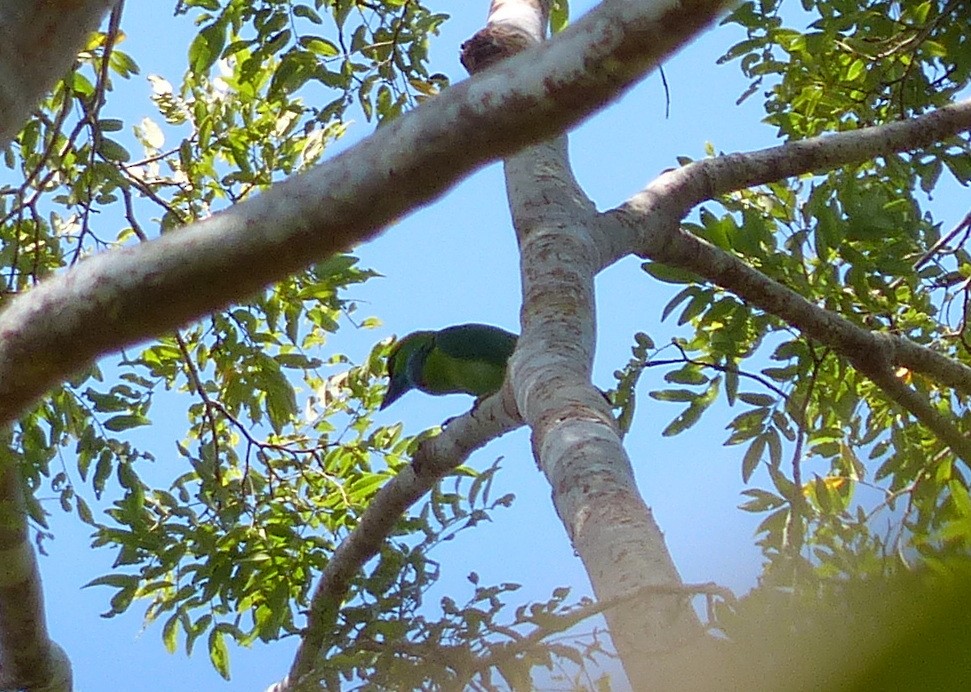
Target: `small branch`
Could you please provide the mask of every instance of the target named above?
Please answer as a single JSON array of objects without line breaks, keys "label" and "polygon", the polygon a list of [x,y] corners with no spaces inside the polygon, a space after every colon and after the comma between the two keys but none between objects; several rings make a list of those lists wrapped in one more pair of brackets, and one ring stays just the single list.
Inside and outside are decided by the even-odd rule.
[{"label": "small branch", "polygon": [[[218,487],[222,485],[218,428],[216,419],[213,413],[213,402],[206,391],[202,378],[186,342],[181,333],[177,330],[174,335],[192,388],[202,401],[204,412],[204,416],[208,424],[212,438],[214,479]],[[200,433],[200,442],[202,442],[202,437]]]},{"label": "small branch", "polygon": [[[915,271],[917,270],[936,255],[945,246],[961,233],[971,229],[971,213],[968,213],[952,230],[943,236],[926,252],[914,262],[913,267]],[[891,286],[895,285],[892,282]]]},{"label": "small branch", "polygon": [[689,364],[711,369],[724,373],[734,372],[740,377],[750,379],[760,384],[787,402],[789,397],[785,392],[776,386],[766,378],[756,374],[707,361],[690,358],[679,344],[674,344],[681,353],[681,358],[673,359],[649,359],[644,363],[645,367],[653,367],[676,364]]},{"label": "small branch", "polygon": [[[568,612],[560,614],[545,613],[543,617],[544,624],[525,634],[521,634],[511,631],[508,635],[513,641],[491,647],[491,653],[474,659],[470,664],[470,669],[466,672],[469,677],[498,665],[529,650],[551,635],[566,631],[585,620],[636,600],[660,596],[682,595],[688,598],[702,593],[709,598],[720,598],[731,603],[736,600],[734,594],[727,588],[709,582],[702,584],[649,585],[611,599],[589,603]],[[649,657],[651,652],[645,652]]]},{"label": "small branch", "polygon": [[282,692],[300,684],[300,679],[311,673],[333,628],[352,580],[368,560],[375,555],[406,511],[427,493],[445,475],[466,461],[471,453],[492,440],[522,425],[506,386],[500,393],[489,398],[465,414],[450,421],[441,434],[422,442],[413,456],[412,465],[403,469],[380,490],[368,506],[355,529],[337,548],[324,571],[312,598],[304,634],[287,679],[275,687]]}]

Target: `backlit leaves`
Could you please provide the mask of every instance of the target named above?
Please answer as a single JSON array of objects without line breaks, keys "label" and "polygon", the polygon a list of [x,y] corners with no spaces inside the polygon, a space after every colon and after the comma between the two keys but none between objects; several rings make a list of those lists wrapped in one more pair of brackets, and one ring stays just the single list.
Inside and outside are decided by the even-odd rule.
[{"label": "backlit leaves", "polygon": [[[635,357],[617,375],[620,401],[633,402],[635,383],[643,373],[656,369],[666,384],[653,383],[652,399],[681,407],[663,434],[687,431],[706,410],[711,418],[726,412],[709,404],[719,382],[729,406],[726,444],[738,448],[742,479],[757,486],[745,491],[744,510],[765,515],[756,533],[768,561],[765,582],[815,595],[823,580],[888,573],[967,555],[969,524],[960,508],[967,494],[967,469],[941,441],[852,366],[849,358],[831,352],[797,329],[759,311],[720,288],[677,269],[650,262],[643,267],[654,279],[680,285],[661,312],[671,335],[650,348],[634,347]],[[934,219],[928,202],[948,172],[961,184],[969,181],[971,147],[966,134],[920,152],[890,155],[865,163],[735,192],[701,208],[683,229],[738,257],[764,275],[866,330],[901,335],[968,365],[969,233],[959,219]],[[804,0],[801,8],[771,0],[739,4],[725,22],[740,26],[746,34],[721,60],[737,62],[752,84],[739,100],[763,96],[767,121],[786,141],[898,120],[947,104],[971,84],[971,53],[968,49],[966,7],[942,0],[847,2]],[[895,375],[963,433],[971,433],[967,398],[929,378],[901,368]]]}]

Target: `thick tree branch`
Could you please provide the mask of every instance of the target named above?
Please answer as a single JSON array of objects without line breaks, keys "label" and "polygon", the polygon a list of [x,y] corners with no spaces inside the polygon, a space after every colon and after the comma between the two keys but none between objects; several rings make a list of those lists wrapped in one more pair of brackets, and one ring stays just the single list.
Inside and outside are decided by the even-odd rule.
[{"label": "thick tree branch", "polygon": [[732,291],[847,355],[857,349],[883,349],[889,340],[891,363],[931,376],[940,383],[971,394],[971,368],[898,335],[876,335],[812,303],[799,294],[758,272],[736,257],[677,229],[682,218],[692,206],[722,194],[789,176],[865,161],[881,155],[911,150],[971,130],[971,98],[908,121],[805,140],[748,154],[733,154],[700,161],[662,175],[620,208],[602,215],[600,233],[609,239],[610,253],[605,261],[610,262],[633,251],[641,256],[688,269]]},{"label": "thick tree branch", "polygon": [[99,255],[47,281],[14,301],[0,316],[0,421],[8,421],[38,396],[103,353],[163,333],[256,292],[268,284],[323,258],[374,236],[387,223],[416,206],[431,201],[479,165],[568,128],[619,95],[647,71],[712,22],[725,2],[718,0],[649,3],[608,0],[555,40],[450,88],[414,112],[405,115],[336,158],[209,219],[145,244]]},{"label": "thick tree branch", "polygon": [[45,94],[67,71],[90,33],[96,30],[107,10],[116,4],[118,0],[50,0],[38,3],[19,0],[1,0],[0,5],[0,147],[5,146],[16,136],[30,113]]},{"label": "thick tree branch", "polygon": [[866,358],[868,354],[887,353],[891,365],[933,375],[940,383],[971,394],[971,368],[898,335],[876,333],[856,325],[835,313],[812,303],[798,293],[748,266],[745,262],[700,238],[679,229],[674,229],[666,243],[654,248],[645,256],[660,262],[692,271],[743,298],[758,307],[786,321],[821,343],[831,347],[844,356],[857,361]]},{"label": "thick tree branch", "polygon": [[661,185],[682,205],[684,214],[700,203],[726,193],[799,175],[832,169],[844,165],[862,162],[890,154],[916,150],[943,143],[953,136],[971,130],[971,98],[911,119],[796,141],[754,152],[723,155],[691,163],[663,176],[649,186]]},{"label": "thick tree branch", "polygon": [[[39,692],[67,692],[72,688],[71,663],[63,650],[48,638],[40,579],[34,550],[30,543],[19,472],[14,462],[8,458],[0,469],[0,689],[33,689]],[[41,98],[67,70],[90,33],[95,30],[105,14],[116,2],[109,0],[56,0],[40,3],[4,0],[0,4],[0,146],[5,147],[11,142]]]},{"label": "thick tree branch", "polygon": [[[594,278],[611,246],[599,234],[595,207],[577,183],[568,160],[566,136],[527,148],[505,160],[506,180],[509,204],[520,247],[523,291],[522,332],[517,350],[510,362],[510,373],[520,410],[532,431],[533,454],[551,486],[554,505],[574,548],[583,562],[599,601],[609,602],[633,588],[659,588],[669,595],[681,589],[681,581],[661,534],[634,481],[632,467],[609,407],[590,382],[596,328]],[[684,646],[704,636],[691,607],[683,599],[654,592],[656,597],[606,612],[612,640],[634,687],[649,689],[674,689],[685,673]],[[488,47],[509,38],[498,53],[516,50],[518,37],[542,38],[533,27],[546,20],[535,15],[517,25],[498,13],[495,1],[489,24],[481,33]],[[520,9],[529,9],[529,0],[522,1]]]},{"label": "thick tree branch", "polygon": [[411,466],[401,471],[383,487],[371,501],[357,526],[335,551],[323,573],[312,598],[304,634],[287,679],[271,689],[281,692],[299,686],[302,678],[312,671],[333,628],[352,581],[366,562],[376,554],[401,517],[445,475],[466,461],[471,453],[498,437],[522,425],[509,389],[505,387],[500,393],[487,399],[467,413],[450,421],[441,434],[422,442],[413,457]]},{"label": "thick tree branch", "polygon": [[68,658],[60,647],[49,639],[46,627],[40,576],[34,550],[29,540],[27,517],[22,491],[19,471],[11,459],[5,459],[0,468],[0,689],[26,689],[51,692],[68,692],[71,688],[71,667]]},{"label": "thick tree branch", "polygon": [[654,248],[648,257],[660,262],[689,270],[734,293],[757,307],[786,321],[817,341],[831,347],[881,387],[885,393],[942,438],[971,467],[971,444],[953,423],[936,413],[926,400],[897,380],[892,371],[899,366],[922,372],[932,371],[941,375],[943,382],[966,393],[971,393],[971,368],[899,336],[872,332],[856,325],[835,313],[813,304],[797,293],[752,268],[736,257],[679,228],[674,228],[666,243]]},{"label": "thick tree branch", "polygon": [[[544,177],[553,166],[538,147],[532,147],[507,160],[507,185],[511,191],[527,188],[516,181],[533,167],[534,195],[546,199],[548,204],[534,207],[510,194],[522,254],[523,326],[518,349],[510,361],[510,375],[524,419],[532,430],[533,453],[551,486],[554,505],[575,550],[583,562],[598,600],[609,600],[632,588],[655,586],[680,587],[681,581],[658,526],[637,489],[631,464],[610,408],[590,382],[595,330],[594,278],[598,269],[599,250],[587,231],[594,218],[555,182]],[[684,646],[703,634],[692,609],[676,596],[660,596],[605,613],[612,639],[635,689],[676,689],[685,672]]]},{"label": "thick tree branch", "polygon": [[971,98],[908,120],[797,141],[753,152],[726,154],[694,162],[663,174],[623,205],[602,215],[597,241],[604,249],[604,267],[633,253],[650,258],[666,240],[672,223],[677,224],[698,204],[724,194],[790,177],[870,160],[881,156],[923,148],[971,130]]},{"label": "thick tree branch", "polygon": [[[568,160],[566,136],[526,148],[505,160],[507,194],[520,249],[523,293],[522,330],[517,350],[510,359],[510,378],[520,410],[532,432],[533,453],[552,490],[553,503],[574,548],[584,564],[598,600],[609,601],[633,588],[648,587],[680,588],[681,581],[657,525],[637,489],[631,465],[609,406],[590,382],[596,329],[594,279],[602,263],[602,249],[590,234],[597,218],[594,206],[576,182]],[[606,612],[612,640],[635,687],[650,689],[672,689],[683,674],[683,646],[703,634],[689,605],[675,596],[660,596]],[[521,23],[514,25],[508,17],[498,18],[494,1],[488,27],[478,34],[499,55],[521,49],[520,39],[541,40],[535,8],[525,0],[519,3]]]},{"label": "thick tree branch", "polygon": [[892,375],[899,366],[930,375],[940,383],[971,394],[971,368],[901,336],[875,333],[858,326],[835,313],[815,305],[796,292],[765,276],[742,260],[679,228],[680,221],[695,204],[728,192],[798,174],[864,161],[879,156],[926,146],[971,129],[971,99],[911,120],[802,141],[747,154],[731,154],[697,162],[664,174],[620,208],[601,216],[600,234],[608,238],[611,256],[618,256],[624,246],[642,256],[673,266],[690,270],[793,325],[817,341],[833,348],[884,389],[885,393],[941,437],[961,458],[971,465],[971,444],[954,424],[937,414],[928,402]]}]

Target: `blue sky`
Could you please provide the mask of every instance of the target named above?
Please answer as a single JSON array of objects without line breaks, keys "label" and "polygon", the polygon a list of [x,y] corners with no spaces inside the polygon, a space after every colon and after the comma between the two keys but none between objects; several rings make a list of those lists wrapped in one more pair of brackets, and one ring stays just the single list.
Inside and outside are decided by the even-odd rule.
[{"label": "blue sky", "polygon": [[[387,335],[471,321],[486,322],[517,330],[519,307],[518,261],[499,164],[476,173],[442,199],[406,217],[373,242],[356,250],[363,264],[385,275],[351,291],[359,306],[358,317],[379,316],[384,325],[374,330],[342,329],[323,355],[341,351],[360,361],[375,342]],[[717,150],[736,151],[775,145],[773,130],[761,124],[758,96],[737,107],[734,102],[747,85],[734,64],[715,66],[715,59],[740,37],[735,27],[711,31],[664,66],[671,93],[670,117],[665,119],[665,95],[659,75],[652,74],[621,101],[589,120],[572,135],[571,150],[577,178],[602,210],[619,204],[683,155],[699,158],[710,141]],[[164,652],[157,623],[142,631],[142,609],[137,602],[124,617],[101,619],[111,592],[100,588],[80,590],[82,584],[109,571],[113,552],[89,549],[88,529],[52,508],[55,540],[46,544],[50,556],[40,557],[51,633],[72,657],[77,690],[262,690],[287,671],[296,641],[232,651],[233,680],[227,684],[211,669],[203,640],[192,658]],[[752,533],[760,518],[739,511],[741,447],[724,448],[726,409],[719,405],[688,433],[670,440],[659,433],[681,409],[643,396],[657,376],[645,377],[634,427],[626,440],[641,491],[653,511],[685,581],[714,581],[741,592],[753,585],[761,564]],[[470,464],[482,469],[501,456],[503,469],[494,493],[513,492],[518,497],[512,508],[495,513],[493,522],[463,534],[435,554],[447,577],[442,581],[460,603],[469,592],[465,576],[474,569],[485,583],[520,582],[522,599],[546,599],[555,586],[572,586],[576,596],[590,592],[586,577],[551,506],[549,487],[531,459],[527,432],[521,430],[480,450]],[[607,270],[598,280],[598,344],[594,381],[605,390],[614,384],[612,372],[627,363],[634,331],[648,331],[660,344],[681,332],[672,324],[658,325],[661,308],[677,290],[649,279],[633,257]],[[153,113],[147,76],[156,72],[176,83],[182,74],[191,26],[170,16],[172,3],[128,3],[125,9],[126,49],[138,61],[143,74],[118,88],[126,94],[124,106],[109,101],[108,110],[133,123]],[[457,61],[458,46],[484,22],[487,3],[434,3],[454,16],[432,48],[432,70],[447,73],[456,81],[465,74]],[[413,393],[382,414],[381,422],[403,419],[409,432],[419,432],[465,410],[471,401],[461,396],[432,398]],[[154,427],[151,447],[165,463],[180,464],[173,445],[182,421]],[[369,126],[362,119],[351,128],[351,138],[366,134]],[[596,4],[573,0],[575,16]],[[807,473],[825,471],[817,462],[808,464]],[[946,226],[958,216],[942,214]]]}]

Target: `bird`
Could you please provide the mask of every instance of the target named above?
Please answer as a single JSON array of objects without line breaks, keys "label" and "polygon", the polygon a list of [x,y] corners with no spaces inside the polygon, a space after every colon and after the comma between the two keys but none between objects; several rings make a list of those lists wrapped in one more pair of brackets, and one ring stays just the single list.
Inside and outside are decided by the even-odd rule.
[{"label": "bird", "polygon": [[414,332],[403,337],[394,345],[388,357],[387,366],[389,385],[379,410],[383,410],[408,391],[414,389],[436,396],[454,393],[467,393],[477,397],[477,402],[499,390],[504,380],[508,361],[517,343],[517,335],[495,326],[474,323],[451,326],[437,331],[426,330]]}]

